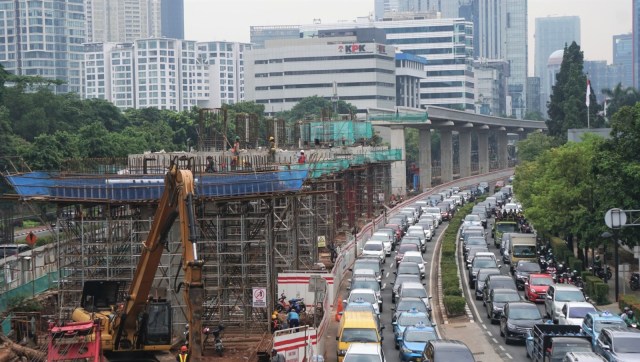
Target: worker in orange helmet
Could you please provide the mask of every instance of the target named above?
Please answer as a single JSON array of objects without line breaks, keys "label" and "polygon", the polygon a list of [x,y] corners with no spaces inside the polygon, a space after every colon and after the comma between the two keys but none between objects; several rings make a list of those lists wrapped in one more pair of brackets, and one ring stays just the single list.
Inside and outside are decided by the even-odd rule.
[{"label": "worker in orange helmet", "polygon": [[183,345],[180,350],[180,352],[176,357],[176,361],[179,362],[189,362],[190,360],[190,356],[188,353],[188,349],[186,345]]}]

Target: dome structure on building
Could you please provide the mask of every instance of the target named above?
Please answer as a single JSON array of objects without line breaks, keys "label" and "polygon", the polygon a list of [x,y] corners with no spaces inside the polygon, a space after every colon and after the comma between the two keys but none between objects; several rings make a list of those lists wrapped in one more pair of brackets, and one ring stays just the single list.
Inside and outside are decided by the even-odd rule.
[{"label": "dome structure on building", "polygon": [[553,66],[559,66],[562,64],[564,52],[564,49],[560,49],[555,51],[550,55],[548,59],[547,64],[548,67]]}]

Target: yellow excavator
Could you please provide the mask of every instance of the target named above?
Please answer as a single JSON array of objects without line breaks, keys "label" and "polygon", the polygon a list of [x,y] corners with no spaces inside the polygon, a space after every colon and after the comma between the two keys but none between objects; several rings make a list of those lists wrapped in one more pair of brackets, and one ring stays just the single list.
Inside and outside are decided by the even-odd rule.
[{"label": "yellow excavator", "polygon": [[72,312],[72,320],[76,322],[99,320],[103,351],[113,353],[170,350],[172,342],[172,316],[171,305],[166,299],[156,298],[150,295],[152,285],[165,245],[168,233],[178,216],[182,248],[182,267],[184,271],[184,300],[187,307],[187,322],[189,326],[188,343],[191,362],[200,362],[202,354],[202,309],[204,294],[202,275],[203,260],[198,258],[196,243],[197,239],[194,205],[195,183],[191,167],[192,159],[186,160],[186,167],[182,170],[178,165],[178,158],[174,158],[164,179],[164,190],[159,203],[147,238],[142,247],[142,252],[127,294],[123,300],[117,300],[123,281],[85,281],[80,307]]}]

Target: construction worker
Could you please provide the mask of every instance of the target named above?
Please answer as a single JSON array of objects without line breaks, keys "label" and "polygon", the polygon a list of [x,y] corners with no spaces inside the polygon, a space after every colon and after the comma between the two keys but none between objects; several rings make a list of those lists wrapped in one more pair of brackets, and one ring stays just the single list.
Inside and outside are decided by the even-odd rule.
[{"label": "construction worker", "polygon": [[271,162],[275,162],[275,158],[276,150],[275,140],[273,136],[270,136],[269,139],[269,154]]},{"label": "construction worker", "polygon": [[272,349],[270,362],[285,362],[285,358],[281,353],[280,355],[276,349]]},{"label": "construction worker", "polygon": [[186,345],[183,345],[180,350],[179,354],[176,357],[176,361],[179,362],[186,362],[190,361],[190,356],[188,353],[188,349]]},{"label": "construction worker", "polygon": [[298,164],[302,164],[306,163],[306,157],[303,149],[301,152],[300,150],[300,155],[297,162]]},{"label": "construction worker", "polygon": [[300,326],[299,317],[299,315],[294,308],[290,308],[290,309],[287,315],[287,320],[289,328],[296,328]]},{"label": "construction worker", "polygon": [[240,137],[236,136],[234,144],[231,150],[232,155],[232,159],[231,163],[232,169],[235,169],[238,165],[240,150]]}]

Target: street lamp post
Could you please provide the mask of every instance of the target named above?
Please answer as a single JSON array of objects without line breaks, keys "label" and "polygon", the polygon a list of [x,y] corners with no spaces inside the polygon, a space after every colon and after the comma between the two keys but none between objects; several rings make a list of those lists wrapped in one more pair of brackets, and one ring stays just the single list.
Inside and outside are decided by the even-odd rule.
[{"label": "street lamp post", "polygon": [[[604,238],[613,238],[614,244],[614,260],[615,266],[614,264],[615,274],[615,301],[618,302],[619,300],[619,250],[618,239],[616,229],[613,229],[613,234],[607,231],[603,232],[601,236]],[[606,269],[605,272],[606,274]]]}]

